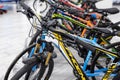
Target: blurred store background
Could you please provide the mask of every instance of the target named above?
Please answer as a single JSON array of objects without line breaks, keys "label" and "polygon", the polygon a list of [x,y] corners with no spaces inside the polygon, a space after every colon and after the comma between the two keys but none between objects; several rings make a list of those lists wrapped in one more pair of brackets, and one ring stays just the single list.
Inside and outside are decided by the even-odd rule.
[{"label": "blurred store background", "polygon": [[[31,25],[29,23],[25,15],[16,12],[16,1],[18,0],[0,0],[0,26],[1,24],[0,31],[0,45],[3,45],[1,46],[0,47],[0,67],[1,65],[0,70],[0,80],[3,80],[4,75],[8,67],[12,61],[17,55],[17,53],[21,52],[23,49],[26,37],[28,36],[29,29]],[[120,8],[120,0],[104,0],[102,1],[101,1],[96,4],[98,8],[102,8],[117,7],[119,10]],[[58,74],[58,71],[60,71],[60,67],[59,68],[59,70],[57,67],[54,73],[55,75],[59,75],[59,74],[63,73],[69,76],[66,77],[65,75],[63,76],[67,78],[66,79],[62,79],[61,75],[60,77],[60,80],[67,80],[71,78],[72,80],[72,76],[70,74],[64,72],[65,71],[69,71],[69,67],[63,66],[64,69],[65,69],[62,73],[62,71],[63,69],[61,69],[61,73],[59,72]],[[115,22],[120,21],[120,13],[117,14],[113,15],[111,15],[109,16],[112,21]],[[26,0],[28,3],[28,5],[32,3],[31,1],[35,1],[33,0]],[[118,38],[116,36],[114,41],[119,40],[120,42],[120,39],[116,39]],[[58,58],[59,59],[55,61],[61,61],[61,57],[60,59]],[[1,10],[5,10],[6,11],[2,13]],[[58,78],[59,77],[54,78],[57,80]],[[61,64],[58,65],[58,66],[61,66]],[[65,63],[64,61],[63,63]]]},{"label": "blurred store background", "polygon": [[119,5],[120,7],[120,0],[113,0],[113,5]]}]

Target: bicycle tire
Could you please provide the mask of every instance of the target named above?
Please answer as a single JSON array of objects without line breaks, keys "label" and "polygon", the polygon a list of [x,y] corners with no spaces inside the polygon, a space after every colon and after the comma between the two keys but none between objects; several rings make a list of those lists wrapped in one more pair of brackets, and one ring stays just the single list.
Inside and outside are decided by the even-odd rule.
[{"label": "bicycle tire", "polygon": [[28,51],[36,45],[34,44],[31,45],[20,53],[13,61],[8,68],[7,72],[5,74],[4,80],[8,80],[8,78],[12,69],[20,58]]},{"label": "bicycle tire", "polygon": [[[54,63],[53,59],[50,59],[49,63],[48,67],[49,65],[49,68],[47,74],[46,75],[48,76],[45,76],[44,80],[49,80],[50,77],[52,73],[54,67]],[[41,68],[38,73],[38,78],[36,79],[40,80],[41,80],[41,79],[43,76],[46,70],[47,66],[46,67],[44,63],[41,63]],[[26,73],[29,75],[25,76],[25,80],[28,80],[31,72],[31,70]]]},{"label": "bicycle tire", "polygon": [[[53,62],[53,59],[52,59],[49,61],[49,69],[47,74],[47,76],[46,75],[44,80],[49,80],[50,77],[52,73],[53,70],[53,67],[54,67],[54,62]],[[42,74],[46,73],[44,72],[46,70],[46,67],[45,64],[42,64],[43,66],[41,66],[42,68],[40,69],[40,71],[39,71],[39,76],[38,76],[38,79],[41,79],[43,75]],[[51,66],[50,66],[51,65]],[[43,70],[44,70],[44,71]],[[43,72],[43,73],[42,73]]]},{"label": "bicycle tire", "polygon": [[21,77],[22,76],[28,71],[31,70],[32,67],[38,63],[38,61],[34,61],[33,63],[24,65],[11,79],[12,80],[19,80]]},{"label": "bicycle tire", "polygon": [[[32,60],[35,61],[30,64],[27,64],[20,69],[11,79],[12,80],[18,80],[27,72],[31,71],[32,67],[38,64],[40,64],[38,63],[42,64],[40,69],[39,74],[40,75],[37,80],[41,80],[41,78],[42,78],[44,73],[46,69],[46,65],[45,67],[44,63],[40,63],[41,62],[40,61],[36,59],[37,60]],[[47,75],[44,80],[48,80],[50,76],[52,71],[49,70],[48,72],[50,73],[47,73]],[[49,66],[53,65],[53,61],[54,60],[50,59],[49,64]],[[53,68],[50,69],[53,70]]]},{"label": "bicycle tire", "polygon": [[[98,69],[105,68],[103,66],[97,63],[98,59],[103,55],[104,57],[104,54],[100,53],[96,55],[95,55],[92,62],[90,63],[92,64],[91,68],[90,68],[92,73],[94,73],[95,67],[96,65]],[[112,43],[104,47],[107,49],[114,48],[117,50],[115,51],[118,51],[117,48],[114,47],[116,46],[120,46],[120,42],[114,42],[116,43]],[[96,80],[96,78],[94,77],[91,78],[94,80]]]},{"label": "bicycle tire", "polygon": [[[22,51],[13,61],[10,65],[5,75],[4,80],[8,80],[9,76],[14,66],[15,66],[16,63],[18,62],[19,59],[20,59],[23,55],[26,54],[26,52],[29,52],[31,48],[32,49],[33,47],[35,47],[36,44],[32,44],[32,45],[30,45],[29,47]],[[48,70],[48,74],[46,76],[50,76],[52,72],[54,66],[54,61],[52,65],[50,65]],[[25,80],[27,80],[27,78]],[[27,53],[28,54],[28,53]],[[28,75],[29,76],[29,75]]]}]

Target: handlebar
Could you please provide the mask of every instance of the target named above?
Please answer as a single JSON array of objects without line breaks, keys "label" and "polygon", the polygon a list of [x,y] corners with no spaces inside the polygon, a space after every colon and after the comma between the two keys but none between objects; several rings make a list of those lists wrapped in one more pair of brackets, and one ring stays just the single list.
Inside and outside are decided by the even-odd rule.
[{"label": "handlebar", "polygon": [[21,12],[27,15],[27,17],[32,18],[35,14],[33,10],[27,5],[23,2],[21,1],[18,3],[23,7],[24,11],[17,10],[19,11],[16,12]]}]

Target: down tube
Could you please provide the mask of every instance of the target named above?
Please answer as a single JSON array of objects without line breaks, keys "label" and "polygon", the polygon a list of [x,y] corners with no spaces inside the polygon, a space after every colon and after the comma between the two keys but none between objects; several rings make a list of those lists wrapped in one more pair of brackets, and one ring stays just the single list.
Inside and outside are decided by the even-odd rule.
[{"label": "down tube", "polygon": [[88,80],[88,78],[85,73],[84,73],[82,69],[79,65],[77,61],[74,57],[72,53],[67,49],[69,48],[66,48],[62,42],[58,43],[60,44],[60,48],[65,52],[63,52],[68,58],[72,64],[74,68],[78,73],[80,76],[82,80]]}]

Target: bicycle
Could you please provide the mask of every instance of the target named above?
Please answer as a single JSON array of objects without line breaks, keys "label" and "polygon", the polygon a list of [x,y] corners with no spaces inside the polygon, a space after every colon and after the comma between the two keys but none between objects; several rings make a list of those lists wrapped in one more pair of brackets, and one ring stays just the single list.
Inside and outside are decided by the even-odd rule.
[{"label": "bicycle", "polygon": [[[51,30],[60,34],[65,35],[65,37],[67,37],[71,39],[72,38],[73,41],[75,39],[77,40],[77,42],[81,43],[81,41],[79,39],[75,38],[76,35],[74,35],[74,37],[71,36],[71,34],[69,34],[69,37],[68,36],[66,33],[63,33],[57,30]],[[87,46],[85,44],[83,45],[83,43],[85,43],[85,42],[82,42],[82,44],[80,44],[86,47],[89,49],[90,47],[93,47],[91,48],[94,51],[94,48],[97,47],[92,45],[88,47],[88,43],[87,43]],[[104,52],[107,51],[107,50],[104,49],[102,48],[98,48],[98,47],[96,49]],[[113,52],[110,52],[108,51],[108,54],[111,54],[112,56],[116,56],[117,57],[118,55],[117,54],[113,54]],[[73,60],[71,60],[71,62],[75,59],[72,56]],[[62,43],[60,42],[62,46]],[[72,65],[75,66],[75,65]],[[61,40],[60,41],[61,41]],[[70,55],[69,55],[70,56]],[[77,65],[76,65],[77,66]],[[80,73],[79,74],[80,74]]]},{"label": "bicycle", "polygon": [[[19,54],[14,60],[9,67],[5,75],[5,76],[4,80],[8,80],[8,78],[9,78],[12,71],[15,66],[15,64],[18,64],[16,63],[20,61],[18,60],[24,61],[20,59],[22,58],[20,57],[23,57],[25,53],[25,57],[26,56],[30,58],[35,52],[34,53],[35,49],[34,51],[35,44],[33,44],[34,42],[34,40],[30,40],[32,41],[28,44],[32,46],[28,47]],[[27,16],[28,20],[29,20],[34,17],[35,17],[39,20],[37,21],[40,21],[39,15],[38,17],[31,8],[23,4],[21,4],[25,7],[24,8],[26,11],[23,12],[24,11],[19,11],[17,12],[21,12],[25,14]],[[48,70],[49,75],[48,73],[46,78],[45,76],[45,79],[48,78],[49,78],[51,72],[54,66],[53,67],[54,63],[52,59],[50,59],[50,63],[48,64],[47,64],[49,68],[48,69]],[[48,68],[44,66],[47,66],[43,64],[45,63],[43,62],[39,62],[39,60],[36,64],[37,65],[41,64],[41,69],[39,70],[45,71],[45,68]],[[36,33],[38,33],[36,36],[40,34],[41,32],[40,27],[39,30],[38,29]],[[37,26],[33,24],[30,22],[31,24],[34,28],[38,28],[38,24]],[[40,45],[42,46],[40,52],[41,54],[42,52],[42,48],[46,46],[44,44]],[[26,74],[26,78],[27,80],[29,75],[30,77],[30,74]],[[31,71],[35,71],[36,70],[35,66],[34,69]],[[49,67],[49,64],[53,64],[51,65]],[[44,38],[44,34],[42,37]],[[34,39],[34,38],[35,37],[31,38]],[[31,64],[34,65],[35,65],[35,64]],[[40,67],[39,65],[39,67],[38,70]],[[43,74],[42,72],[41,74]]]}]

